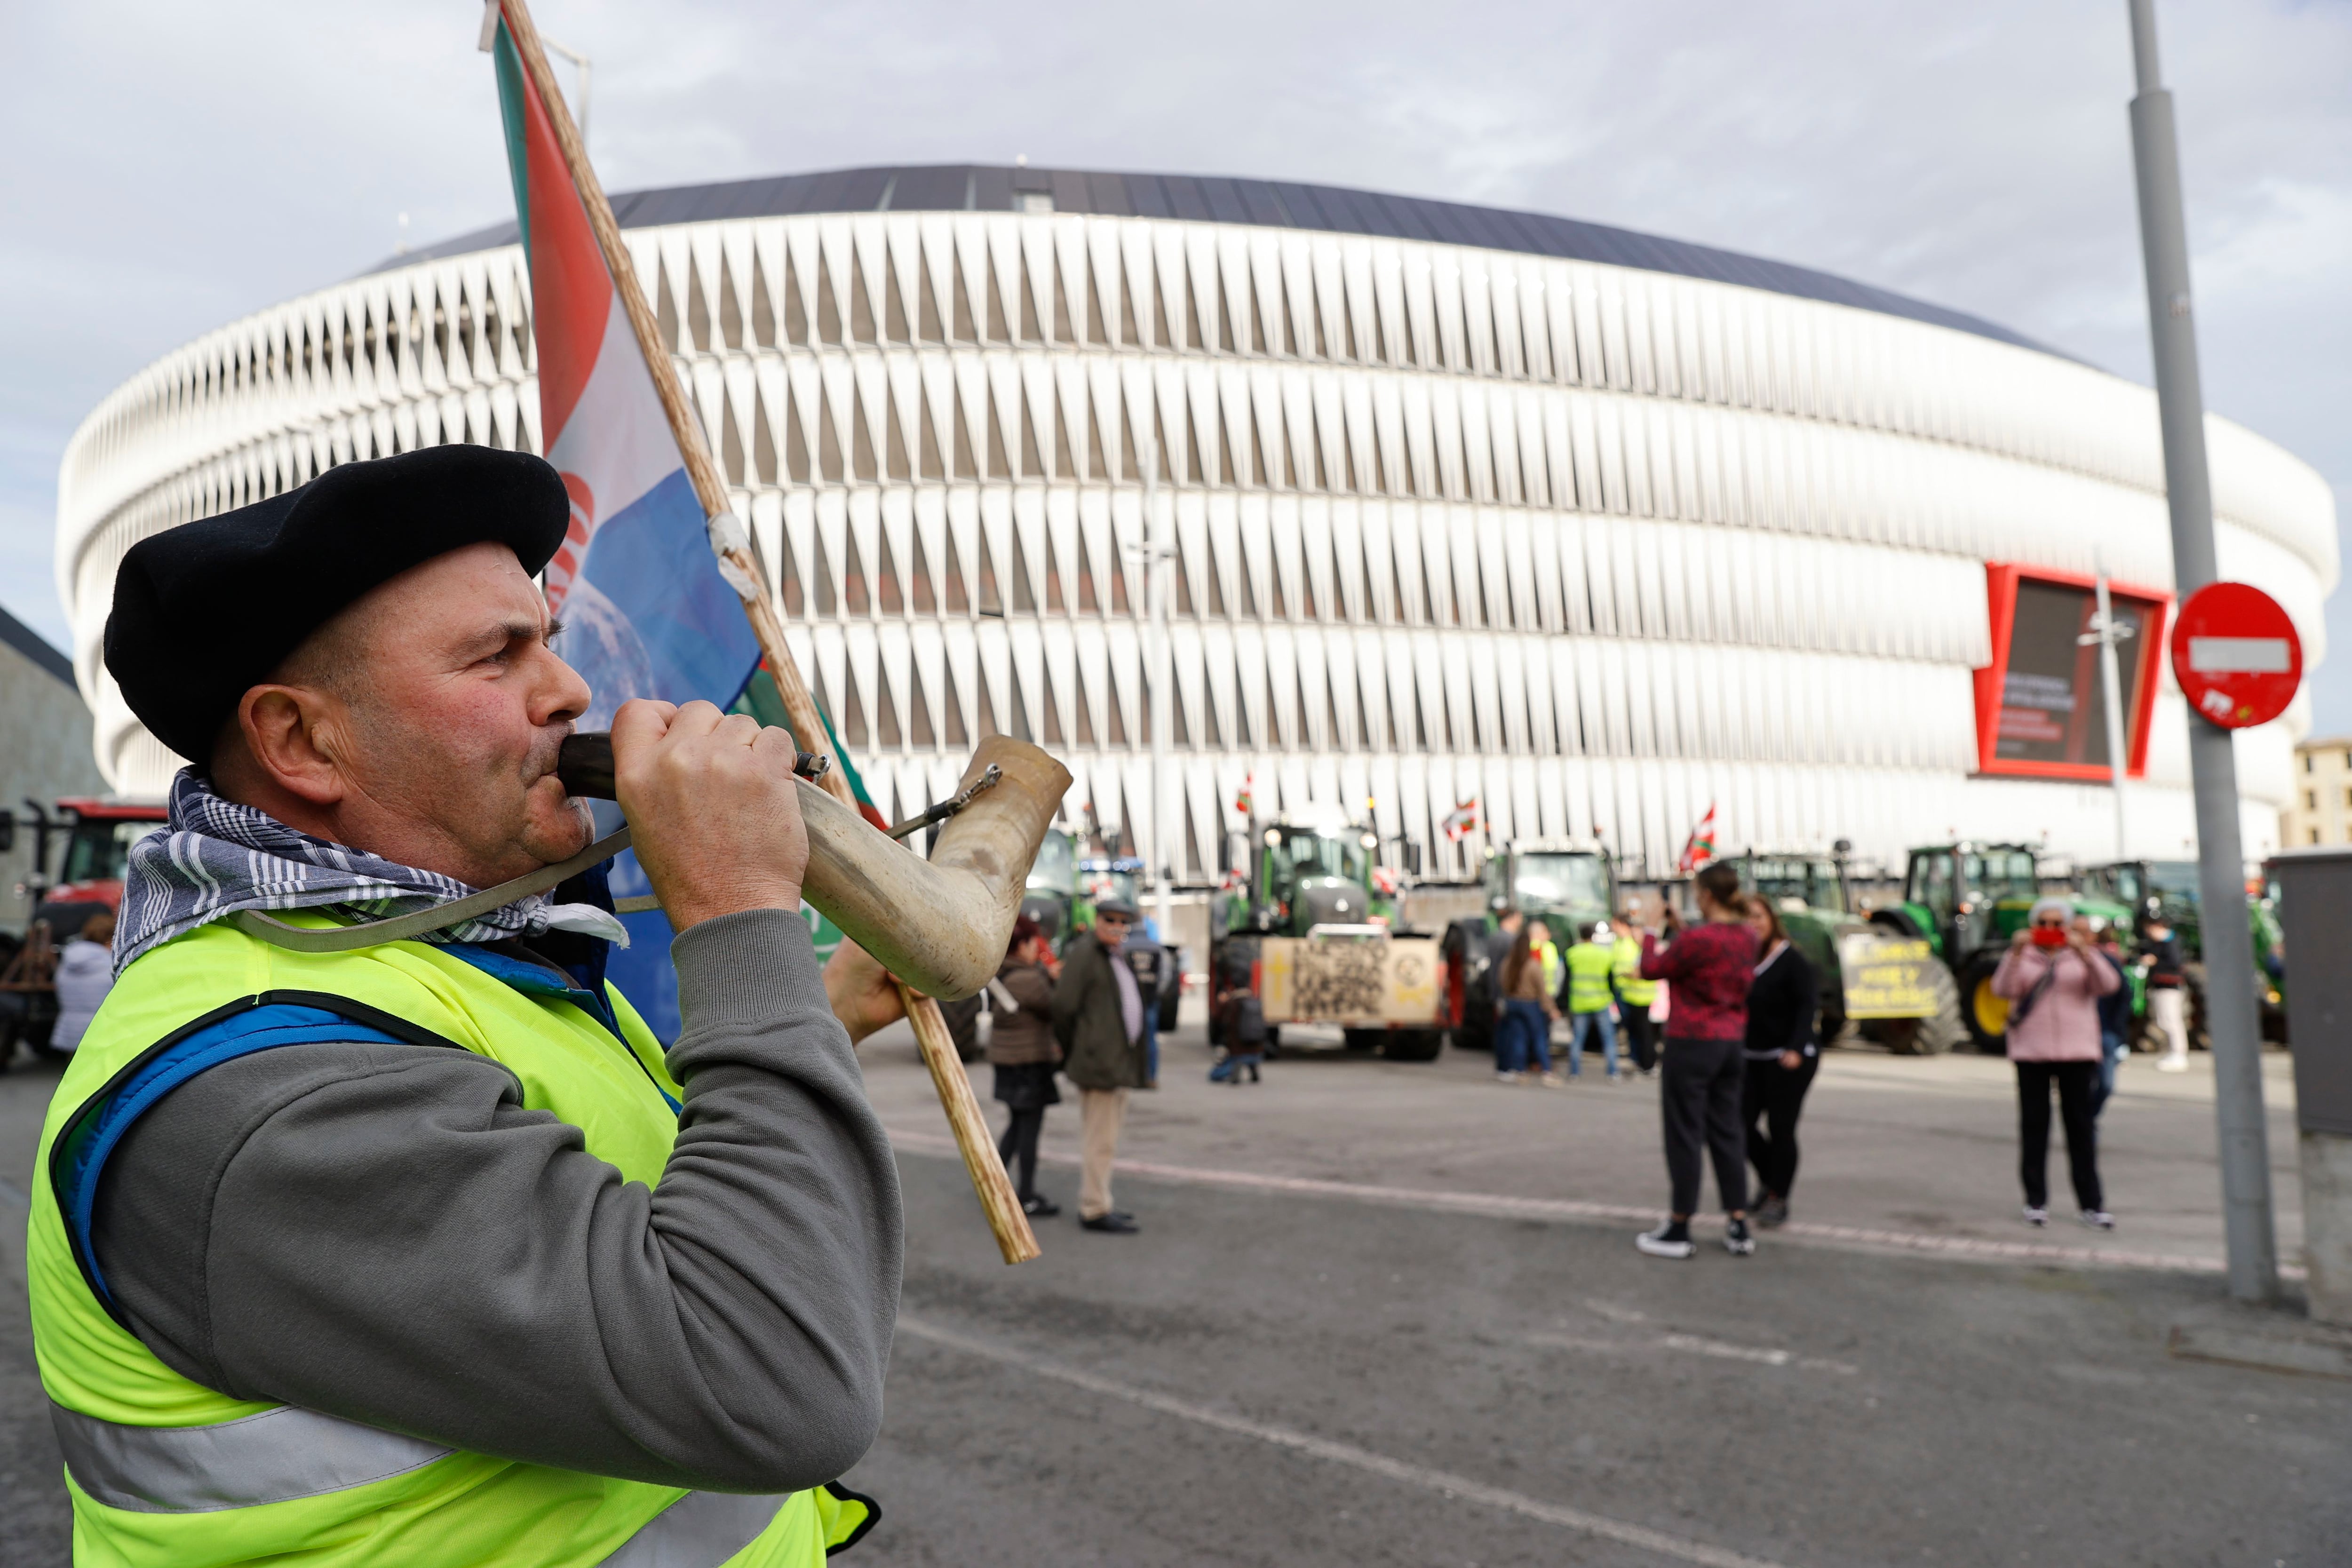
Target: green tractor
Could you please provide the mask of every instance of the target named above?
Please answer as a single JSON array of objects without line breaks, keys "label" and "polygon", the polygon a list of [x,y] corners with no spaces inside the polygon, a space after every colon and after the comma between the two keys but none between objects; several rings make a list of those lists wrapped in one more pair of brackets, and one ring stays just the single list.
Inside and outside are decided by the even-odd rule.
[{"label": "green tractor", "polygon": [[[2188,1026],[2193,1047],[2208,1046],[2199,865],[2193,860],[2158,861],[2139,860],[2111,863],[2088,868],[2081,877],[2086,895],[2127,909],[2135,931],[2158,920],[2170,926],[2180,948],[2188,993]],[[2283,944],[2273,900],[2265,894],[2246,900],[2262,1037],[2281,1042],[2285,1041]]]},{"label": "green tractor", "polygon": [[1447,1015],[1454,1044],[1464,1049],[1491,1053],[1499,963],[1492,950],[1501,914],[1513,908],[1546,923],[1562,952],[1574,943],[1579,931],[1596,921],[1618,917],[1617,887],[1612,860],[1601,844],[1588,839],[1537,838],[1509,841],[1488,851],[1480,878],[1486,907],[1481,914],[1456,919],[1447,928],[1443,949],[1447,969]]},{"label": "green tractor", "polygon": [[1056,955],[1061,952],[1070,933],[1080,924],[1092,924],[1092,902],[1080,899],[1076,837],[1062,829],[1047,829],[1027,877],[1020,912],[1037,921]]},{"label": "green tractor", "polygon": [[[2042,896],[2035,851],[2023,845],[1982,845],[1966,842],[1910,850],[1902,902],[1873,911],[1871,922],[1925,941],[1955,978],[1961,1020],[1977,1049],[1988,1055],[2004,1054],[2010,1003],[1992,992],[1990,979],[2014,933],[2025,925],[2032,904]],[[2077,894],[2068,899],[2076,913],[2103,917],[2112,922],[2129,922],[2132,911],[2121,904]]]},{"label": "green tractor", "polygon": [[[1724,860],[1738,873],[1742,889],[1770,900],[1793,945],[1814,965],[1821,985],[1819,1037],[1825,1044],[1835,1041],[1848,1021],[1838,942],[1841,937],[1870,931],[1853,912],[1846,869],[1847,844],[1842,839],[1834,851],[1825,854],[1816,850],[1772,851],[1748,850]],[[1919,1055],[1946,1047],[1921,1040]],[[1946,1036],[1930,1029],[1928,1038],[1948,1043]]]},{"label": "green tractor", "polygon": [[[1258,998],[1272,1044],[1278,1047],[1280,1026],[1292,1023],[1337,1026],[1349,1050],[1378,1050],[1391,1060],[1431,1061],[1443,1045],[1442,977],[1436,941],[1394,930],[1396,909],[1374,866],[1378,835],[1340,811],[1310,809],[1253,823],[1253,836],[1236,859],[1247,867],[1237,887],[1220,896],[1213,910],[1210,973],[1216,991],[1245,988]],[[1209,1037],[1219,1044],[1223,1022],[1213,1005]]]}]

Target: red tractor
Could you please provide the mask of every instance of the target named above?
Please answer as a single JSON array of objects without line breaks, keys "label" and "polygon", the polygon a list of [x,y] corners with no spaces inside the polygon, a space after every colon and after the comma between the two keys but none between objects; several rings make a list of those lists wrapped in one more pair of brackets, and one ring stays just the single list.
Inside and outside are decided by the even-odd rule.
[{"label": "red tractor", "polygon": [[[4,1067],[20,1039],[37,1053],[47,1053],[58,1010],[52,977],[57,945],[80,933],[91,916],[118,910],[131,847],[163,826],[167,815],[162,803],[81,797],[58,800],[53,814],[29,799],[26,816],[0,812],[0,851],[12,847],[19,831],[33,835],[33,872],[16,890],[32,905],[24,938],[0,931],[0,1067]],[[64,852],[52,878],[52,847],[61,839]]]}]

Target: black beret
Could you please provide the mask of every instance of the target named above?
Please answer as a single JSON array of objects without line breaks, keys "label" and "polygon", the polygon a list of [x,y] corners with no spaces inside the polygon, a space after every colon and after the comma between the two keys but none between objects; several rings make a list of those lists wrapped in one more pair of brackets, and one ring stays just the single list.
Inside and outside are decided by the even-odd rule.
[{"label": "black beret", "polygon": [[336,467],[304,485],[263,501],[163,531],[134,544],[121,562],[103,642],[105,660],[132,712],[169,748],[203,766],[217,734],[248,689],[264,680],[310,633],[375,586],[440,554],[477,542],[506,543],[531,574],[541,572],[565,538],[571,507],[558,471],[539,457],[473,445],[449,445]]}]

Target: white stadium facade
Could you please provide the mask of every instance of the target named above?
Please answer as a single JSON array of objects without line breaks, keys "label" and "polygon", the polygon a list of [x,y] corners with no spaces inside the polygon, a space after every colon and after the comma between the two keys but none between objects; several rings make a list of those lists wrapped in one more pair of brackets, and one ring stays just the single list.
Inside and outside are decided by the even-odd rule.
[{"label": "white stadium facade", "polygon": [[[1715,805],[1720,847],[1853,845],[1868,858],[1958,835],[2104,859],[2114,842],[2103,737],[2038,770],[1996,760],[2098,708],[2086,686],[1981,703],[2003,584],[2107,572],[2159,603],[2173,582],[2153,394],[1980,321],[1814,271],[1559,218],[1276,182],[958,166],[866,169],[635,194],[614,203],[635,258],[820,692],[888,815],[939,796],[978,736],[996,727],[1039,741],[1071,765],[1073,825],[1149,841],[1142,463],[1156,445],[1171,541],[1170,853],[1183,881],[1213,877],[1245,789],[1259,813],[1309,803],[1373,808],[1383,837],[1423,845],[1437,875],[1501,837],[1598,834],[1635,869],[1670,868],[1694,822]],[[332,464],[453,440],[541,449],[528,273],[509,223],[230,322],[143,369],[88,416],[62,462],[57,563],[101,769],[122,793],[157,794],[179,763],[127,713],[99,650],[118,560],[139,537],[295,486]],[[2315,665],[2337,563],[2333,498],[2310,467],[2218,416],[2208,421],[2222,573],[2266,588],[2292,612]],[[2183,704],[2161,660],[2133,661],[2158,680],[2128,799],[2134,854],[2178,857],[2193,833]],[[2275,848],[2301,705],[2238,742],[2248,853]],[[1445,821],[1474,801],[1478,826],[1456,843]]]}]

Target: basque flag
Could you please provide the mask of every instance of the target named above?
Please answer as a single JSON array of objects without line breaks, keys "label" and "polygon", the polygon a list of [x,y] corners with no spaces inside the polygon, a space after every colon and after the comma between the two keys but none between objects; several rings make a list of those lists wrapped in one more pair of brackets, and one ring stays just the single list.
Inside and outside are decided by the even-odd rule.
[{"label": "basque flag", "polygon": [[[569,535],[545,571],[545,594],[551,611],[565,623],[557,651],[586,679],[594,696],[581,729],[609,729],[614,710],[630,699],[708,700],[725,709],[742,692],[759,660],[759,647],[737,595],[719,574],[704,516],[655,385],[541,102],[499,14],[492,47],[521,239],[530,267],[542,432],[548,458],[561,473],[572,502]],[[613,953],[610,974],[664,1041],[675,1038],[678,1022],[666,916],[653,912],[626,917],[633,945]],[[625,897],[651,891],[633,854],[613,866],[612,891]]]},{"label": "basque flag", "polygon": [[1716,854],[1716,804],[1711,802],[1705,815],[1692,828],[1677,863],[1676,871],[1684,873],[1695,871],[1712,861]]}]

